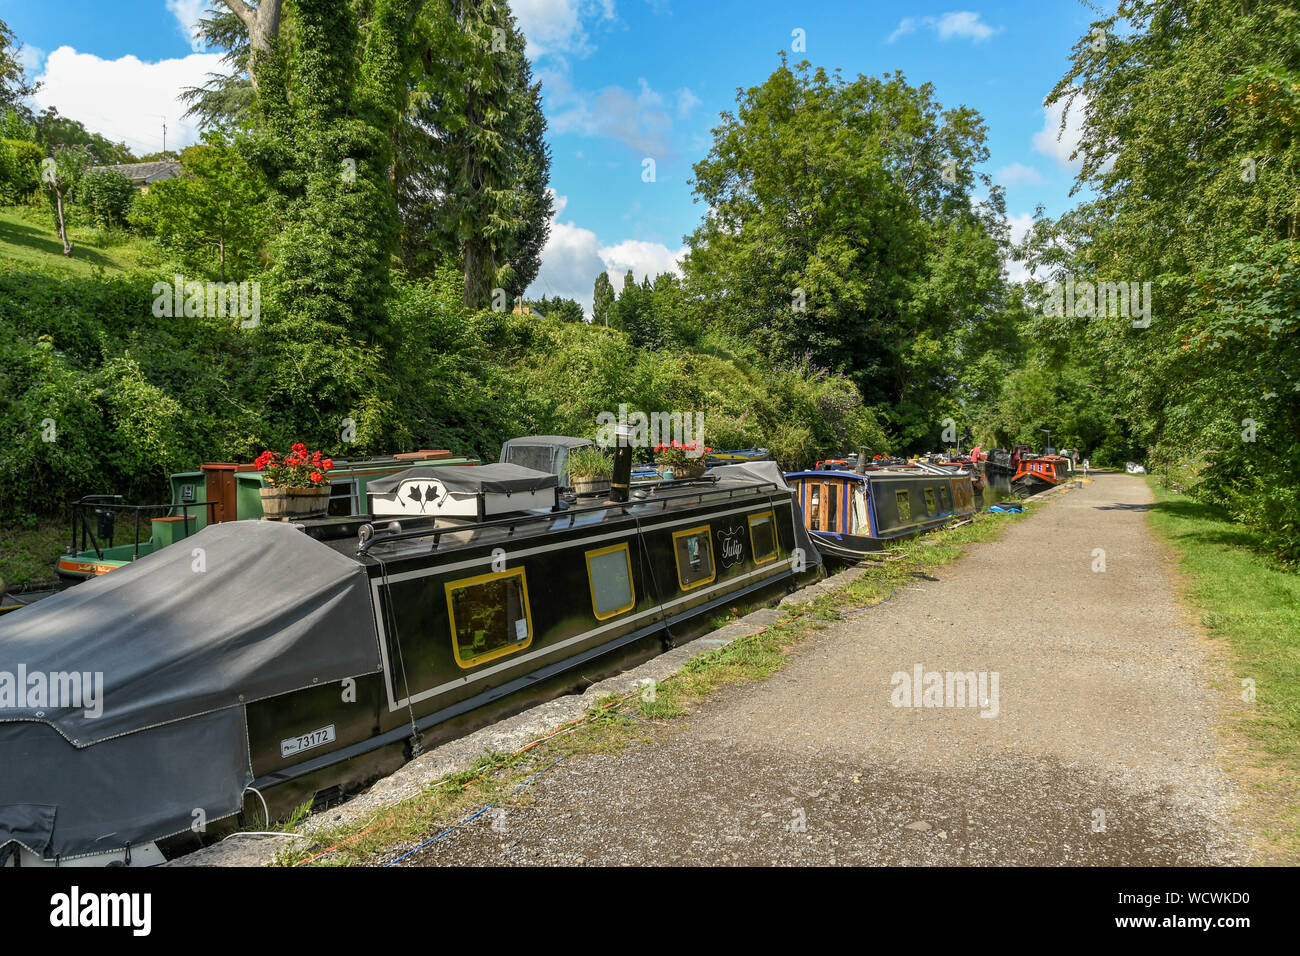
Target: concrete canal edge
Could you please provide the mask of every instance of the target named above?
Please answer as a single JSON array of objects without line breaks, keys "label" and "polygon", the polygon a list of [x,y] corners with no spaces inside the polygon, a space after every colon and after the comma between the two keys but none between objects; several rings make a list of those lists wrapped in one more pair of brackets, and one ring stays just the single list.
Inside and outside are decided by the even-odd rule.
[{"label": "concrete canal edge", "polygon": [[[425,788],[453,774],[465,772],[486,753],[511,753],[579,718],[604,698],[639,692],[647,680],[659,683],[680,672],[689,662],[782,620],[789,605],[811,601],[846,587],[867,571],[865,567],[854,567],[818,581],[789,594],[771,606],[760,608],[725,626],[668,651],[640,665],[593,684],[582,693],[553,699],[428,751],[340,805],[305,817],[293,834],[236,832],[216,844],[168,862],[164,866],[268,866],[280,855],[310,846],[316,833],[351,826],[364,826],[376,813],[419,795]],[[1047,500],[1069,489],[1063,484],[1025,500],[1033,503]]]}]

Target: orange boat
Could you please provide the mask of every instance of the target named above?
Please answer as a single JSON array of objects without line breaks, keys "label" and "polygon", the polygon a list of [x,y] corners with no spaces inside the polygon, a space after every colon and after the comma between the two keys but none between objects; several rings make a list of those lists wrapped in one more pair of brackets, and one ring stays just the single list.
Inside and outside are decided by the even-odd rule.
[{"label": "orange boat", "polygon": [[1069,478],[1072,473],[1072,464],[1069,459],[1058,455],[1045,455],[1043,456],[1022,456],[1012,479],[1012,484],[1036,492],[1052,487]]}]

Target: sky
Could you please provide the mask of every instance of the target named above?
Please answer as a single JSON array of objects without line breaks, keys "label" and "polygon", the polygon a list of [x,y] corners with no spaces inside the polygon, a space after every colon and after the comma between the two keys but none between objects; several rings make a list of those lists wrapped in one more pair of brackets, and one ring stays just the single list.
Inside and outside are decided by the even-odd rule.
[{"label": "sky", "polygon": [[[779,64],[780,51],[850,76],[902,70],[911,83],[931,82],[942,105],[974,107],[986,120],[991,158],[982,169],[1006,188],[1009,220],[1018,240],[1039,204],[1055,217],[1078,202],[1069,195],[1077,165],[1068,159],[1080,133],[1072,115],[1059,139],[1060,113],[1043,108],[1043,98],[1067,70],[1069,51],[1097,16],[1080,0],[1026,0],[954,6],[943,0],[856,0],[513,0],[511,6],[526,37],[535,74],[541,81],[553,155],[551,173],[556,212],[540,273],[528,294],[573,297],[590,310],[593,282],[606,269],[618,288],[628,268],[639,278],[675,269],[705,210],[691,195],[691,166],[707,154],[719,113],[734,107],[737,89],[759,85]],[[219,55],[194,42],[193,27],[210,0],[0,0],[0,16],[18,36],[24,65],[43,84],[34,99],[143,154],[163,148],[181,148],[197,140],[199,130],[183,114],[175,94],[220,68]],[[1024,271],[1010,262],[1013,280]]]}]

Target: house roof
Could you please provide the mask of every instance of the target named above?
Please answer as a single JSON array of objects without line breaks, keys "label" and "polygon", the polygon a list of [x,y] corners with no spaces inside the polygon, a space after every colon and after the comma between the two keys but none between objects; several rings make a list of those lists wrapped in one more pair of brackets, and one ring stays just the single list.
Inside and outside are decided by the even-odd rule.
[{"label": "house roof", "polygon": [[120,173],[137,186],[177,177],[182,174],[183,168],[180,163],[173,161],[150,162],[99,166],[93,168],[99,170],[112,170]]}]

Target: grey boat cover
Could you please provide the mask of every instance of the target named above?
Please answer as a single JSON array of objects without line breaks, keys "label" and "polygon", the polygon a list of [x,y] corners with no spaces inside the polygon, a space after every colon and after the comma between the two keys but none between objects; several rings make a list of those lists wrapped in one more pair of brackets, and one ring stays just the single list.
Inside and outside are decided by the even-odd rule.
[{"label": "grey boat cover", "polygon": [[[209,822],[238,811],[251,776],[244,703],[382,669],[365,567],[283,522],[238,521],[208,526],[192,537],[0,619],[0,857],[12,839],[47,857],[103,852],[185,831],[199,810]],[[74,673],[85,686],[78,701],[69,694]],[[45,699],[37,695],[39,685],[48,685]]]},{"label": "grey boat cover", "polygon": [[568,487],[568,455],[574,449],[595,444],[589,439],[566,436],[542,435],[509,439],[503,444],[500,457],[501,463],[511,463],[552,474],[560,478],[562,486]]},{"label": "grey boat cover", "polygon": [[[708,474],[720,480],[728,479],[755,482],[770,482],[782,490],[793,493],[793,489],[788,485],[777,462],[769,461],[754,461],[743,464],[719,465],[709,469]],[[801,513],[797,495],[792,495],[793,512],[797,519],[793,522],[796,545],[803,550],[808,568],[823,566],[823,561],[820,553],[813,543],[801,519]]]},{"label": "grey boat cover", "polygon": [[498,463],[478,466],[417,466],[384,478],[372,480],[368,485],[368,493],[391,494],[397,491],[404,480],[411,479],[438,480],[449,492],[475,494],[481,493],[506,494],[517,492],[529,492],[556,487],[559,482],[556,475],[513,464]]}]

